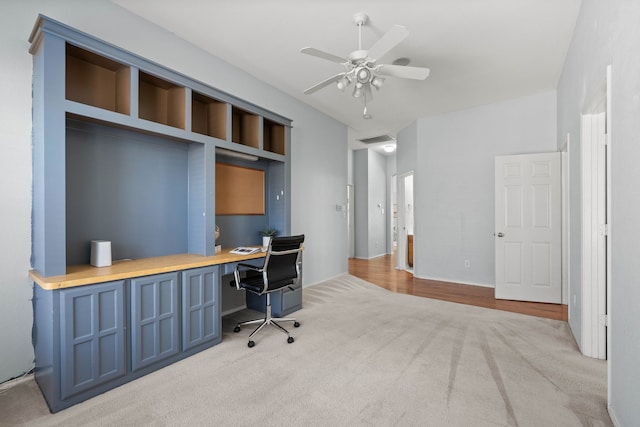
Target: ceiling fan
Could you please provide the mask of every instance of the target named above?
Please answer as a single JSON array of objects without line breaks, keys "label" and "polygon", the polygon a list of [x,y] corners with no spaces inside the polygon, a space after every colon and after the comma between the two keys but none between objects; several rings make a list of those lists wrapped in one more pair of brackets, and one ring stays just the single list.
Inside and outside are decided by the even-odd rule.
[{"label": "ceiling fan", "polygon": [[420,80],[426,79],[431,71],[427,68],[412,67],[404,65],[376,64],[377,59],[383,56],[390,51],[409,35],[409,31],[403,26],[395,25],[388,31],[368,50],[362,50],[361,37],[362,26],[366,24],[368,17],[365,13],[356,13],[353,18],[358,28],[358,49],[352,52],[345,58],[310,47],[302,48],[301,52],[312,56],[342,64],[346,70],[316,84],[305,90],[304,94],[311,94],[337,81],[337,88],[342,91],[354,81],[353,97],[364,99],[364,110],[363,115],[366,120],[372,117],[367,112],[367,100],[371,101],[373,96],[371,86],[379,90],[382,86],[385,80],[383,76],[388,76]]}]

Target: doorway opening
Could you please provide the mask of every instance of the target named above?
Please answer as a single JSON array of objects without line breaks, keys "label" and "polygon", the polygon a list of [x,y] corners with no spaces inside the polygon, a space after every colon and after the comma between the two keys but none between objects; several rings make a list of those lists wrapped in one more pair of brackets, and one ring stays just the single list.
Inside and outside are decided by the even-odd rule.
[{"label": "doorway opening", "polygon": [[397,176],[397,195],[398,216],[397,227],[398,231],[397,236],[397,245],[396,268],[399,269],[413,272],[414,268],[414,247],[413,243],[414,235],[414,208],[413,171]]}]

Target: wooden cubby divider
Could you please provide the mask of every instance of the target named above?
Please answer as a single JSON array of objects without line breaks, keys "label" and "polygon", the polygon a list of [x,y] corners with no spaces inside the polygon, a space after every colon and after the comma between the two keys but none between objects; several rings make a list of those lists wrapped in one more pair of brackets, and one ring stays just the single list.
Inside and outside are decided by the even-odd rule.
[{"label": "wooden cubby divider", "polygon": [[219,101],[201,94],[194,92],[192,94],[192,131],[198,133],[224,140],[226,140],[226,117],[227,103]]},{"label": "wooden cubby divider", "polygon": [[232,141],[237,143],[255,148],[259,148],[259,116],[241,109],[234,106],[232,109]]},{"label": "wooden cubby divider", "polygon": [[139,117],[148,120],[158,123],[182,129],[185,129],[186,122],[185,87],[177,85],[168,81],[140,71],[139,76]]},{"label": "wooden cubby divider", "polygon": [[265,118],[263,121],[263,149],[277,154],[285,155],[285,127],[282,125],[274,122]]},{"label": "wooden cubby divider", "polygon": [[124,65],[102,56],[67,43],[65,62],[66,69],[65,86],[65,95],[66,99],[104,109],[124,114],[130,114],[130,67]]}]

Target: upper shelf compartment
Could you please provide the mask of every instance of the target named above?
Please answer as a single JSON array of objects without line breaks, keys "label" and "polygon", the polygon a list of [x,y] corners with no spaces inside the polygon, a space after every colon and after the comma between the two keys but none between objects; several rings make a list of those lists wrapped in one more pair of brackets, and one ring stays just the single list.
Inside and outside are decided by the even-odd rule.
[{"label": "upper shelf compartment", "polygon": [[130,68],[115,61],[67,43],[66,48],[66,79],[65,83],[66,99],[123,114],[130,114]]},{"label": "upper shelf compartment", "polygon": [[185,129],[186,105],[185,88],[168,81],[140,71],[139,74],[139,117],[148,120],[158,123],[182,129]]},{"label": "upper shelf compartment", "polygon": [[259,148],[259,116],[257,115],[241,109],[234,106],[232,109],[232,141],[237,143],[255,148]]},{"label": "upper shelf compartment", "polygon": [[263,121],[263,149],[281,155],[285,155],[285,126],[272,121],[265,118]]},{"label": "upper shelf compartment", "polygon": [[195,92],[192,92],[192,131],[201,134],[206,135],[220,139],[226,140],[227,113],[227,104],[223,102]]}]

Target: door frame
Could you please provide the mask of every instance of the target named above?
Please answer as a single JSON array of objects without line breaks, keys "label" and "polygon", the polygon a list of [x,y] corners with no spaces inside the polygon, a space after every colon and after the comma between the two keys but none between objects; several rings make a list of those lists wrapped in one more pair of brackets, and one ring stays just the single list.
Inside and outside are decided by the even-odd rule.
[{"label": "door frame", "polygon": [[581,237],[582,329],[581,350],[584,355],[605,360],[610,349],[609,324],[611,257],[611,232],[608,222],[611,207],[610,200],[611,173],[610,162],[610,132],[611,128],[610,93],[611,66],[607,66],[607,79],[587,106],[581,117],[581,184],[582,230]]},{"label": "door frame", "polygon": [[562,304],[567,306],[570,312],[572,304],[569,303],[569,297],[571,294],[571,287],[570,258],[571,252],[570,243],[571,239],[570,226],[570,161],[571,153],[570,134],[567,133],[565,141],[560,150],[561,154],[561,190],[562,204],[561,208],[562,214],[562,234],[561,243],[562,259],[561,263],[562,275],[561,283],[562,289]]},{"label": "door frame", "polygon": [[389,200],[387,208],[388,216],[388,241],[387,245],[389,254],[392,254],[397,251],[398,228],[397,195],[397,174],[393,174],[390,178],[389,185],[390,188],[389,193]]}]

